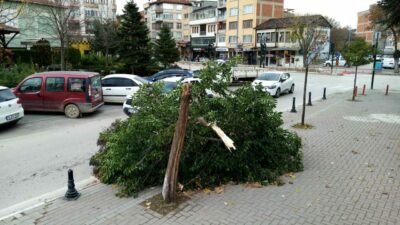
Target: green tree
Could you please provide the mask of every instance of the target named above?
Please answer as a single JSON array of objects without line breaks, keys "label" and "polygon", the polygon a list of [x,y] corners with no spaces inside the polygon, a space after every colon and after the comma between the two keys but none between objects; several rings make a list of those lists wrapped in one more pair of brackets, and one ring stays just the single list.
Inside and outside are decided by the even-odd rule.
[{"label": "green tree", "polygon": [[108,66],[109,62],[109,54],[113,55],[114,54],[118,44],[117,29],[117,24],[115,21],[111,20],[105,20],[103,21],[97,20],[93,22],[94,32],[94,37],[92,41],[92,47],[94,51],[103,53],[106,57],[105,66]]},{"label": "green tree", "polygon": [[355,100],[356,88],[357,74],[358,70],[358,66],[367,64],[371,61],[368,58],[369,56],[372,52],[372,46],[363,39],[359,38],[358,38],[350,44],[343,52],[342,54],[343,56],[349,64],[354,66],[356,67],[354,80],[352,101],[353,100],[354,101]]},{"label": "green tree", "polygon": [[73,67],[75,67],[80,63],[81,59],[81,55],[79,50],[75,48],[70,47],[65,49],[65,58],[66,62],[70,63]]},{"label": "green tree", "polygon": [[166,68],[171,64],[179,60],[179,51],[173,38],[169,27],[165,24],[163,24],[159,33],[159,38],[156,42],[155,49],[155,56],[158,62],[162,64],[164,68]]},{"label": "green tree", "polygon": [[33,62],[38,64],[39,66],[44,67],[45,67],[51,64],[51,49],[49,41],[46,40],[42,38],[43,39],[38,40],[35,44],[31,49],[34,55],[33,60]]},{"label": "green tree", "polygon": [[119,47],[117,51],[119,54],[121,62],[125,64],[125,70],[139,75],[148,75],[148,68],[149,62],[151,58],[150,52],[148,47],[149,41],[149,32],[147,27],[143,21],[142,22],[142,17],[138,11],[138,7],[136,5],[133,1],[129,1],[125,6],[121,18],[121,22],[117,32],[118,38],[120,42]]},{"label": "green tree", "polygon": [[376,5],[372,5],[370,8],[370,14],[369,18],[372,22],[374,26],[382,26],[383,30],[390,30],[394,38],[394,46],[395,50],[393,55],[395,63],[395,67],[394,72],[399,74],[399,64],[400,52],[397,47],[398,43],[399,34],[400,26],[400,2],[397,0],[382,0]]}]

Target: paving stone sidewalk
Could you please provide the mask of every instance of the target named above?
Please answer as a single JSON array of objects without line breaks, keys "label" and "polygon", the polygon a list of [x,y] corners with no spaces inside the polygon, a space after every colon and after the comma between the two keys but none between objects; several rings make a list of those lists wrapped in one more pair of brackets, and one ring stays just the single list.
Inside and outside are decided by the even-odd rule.
[{"label": "paving stone sidewalk", "polygon": [[164,216],[138,205],[144,200],[160,192],[160,188],[149,189],[141,193],[138,198],[115,198],[116,189],[111,186],[97,183],[81,191],[82,195],[80,199],[69,202],[58,199],[3,220],[0,224],[74,224],[202,224],[313,224],[317,225],[350,224],[366,225],[371,224],[400,224],[400,93],[394,92],[387,96],[380,92],[369,92],[367,96],[359,96],[357,102],[349,101],[351,94],[345,93],[328,96],[328,100],[315,103],[313,107],[307,107],[307,115],[306,122],[315,125],[314,129],[306,130],[295,130],[290,126],[299,121],[300,113],[283,113],[285,127],[295,131],[303,138],[304,171],[293,176],[283,178],[287,183],[282,186],[268,186],[261,188],[246,188],[242,185],[226,186],[224,193],[196,193],[175,211]]}]

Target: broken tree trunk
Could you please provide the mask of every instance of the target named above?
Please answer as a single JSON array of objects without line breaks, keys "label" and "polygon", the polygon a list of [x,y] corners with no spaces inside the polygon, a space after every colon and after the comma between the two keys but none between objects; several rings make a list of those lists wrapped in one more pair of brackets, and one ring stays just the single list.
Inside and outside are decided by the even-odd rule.
[{"label": "broken tree trunk", "polygon": [[224,144],[229,151],[231,151],[231,149],[233,149],[235,150],[236,148],[232,139],[228,137],[222,129],[215,124],[217,123],[208,123],[203,117],[199,117],[198,120],[198,122],[202,125],[207,127],[211,127],[214,132],[218,135],[220,139]]},{"label": "broken tree trunk", "polygon": [[183,92],[181,98],[179,115],[175,129],[173,140],[169,157],[168,164],[164,180],[162,191],[162,195],[165,202],[168,203],[175,200],[176,196],[177,177],[179,168],[180,156],[184,145],[184,141],[188,119],[189,106],[190,92],[190,84],[184,84],[183,88]]}]

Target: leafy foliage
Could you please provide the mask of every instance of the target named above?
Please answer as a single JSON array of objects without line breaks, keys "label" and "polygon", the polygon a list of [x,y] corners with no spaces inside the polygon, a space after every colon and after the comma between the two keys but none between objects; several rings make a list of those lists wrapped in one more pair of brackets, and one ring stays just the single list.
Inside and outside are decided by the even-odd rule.
[{"label": "leafy foliage", "polygon": [[92,48],[97,52],[101,52],[105,55],[111,54],[113,55],[116,49],[118,44],[117,29],[117,24],[115,21],[111,20],[107,20],[103,21],[96,20],[93,22],[94,32],[94,37],[92,41]]},{"label": "leafy foliage", "polygon": [[156,42],[155,51],[155,56],[158,61],[162,64],[164,68],[166,68],[171,64],[177,61],[179,61],[179,51],[173,38],[169,28],[167,25],[163,24],[159,33],[159,38]]},{"label": "leafy foliage", "polygon": [[38,72],[32,64],[18,64],[20,65],[15,65],[11,67],[7,68],[0,67],[0,84],[1,86],[14,87],[21,81],[26,77],[35,73],[36,72]]},{"label": "leafy foliage", "polygon": [[35,44],[31,49],[34,55],[33,60],[33,62],[38,64],[39,66],[44,67],[45,67],[51,64],[51,50],[50,43],[46,40],[42,38],[43,39],[38,40]]},{"label": "leafy foliage", "polygon": [[[90,55],[86,55],[82,56],[79,67],[79,69],[83,69],[88,71],[92,71],[102,73],[102,75],[106,75],[111,73],[111,71],[113,71],[118,72],[123,70],[122,67],[121,63],[118,63],[116,58],[111,56],[106,56],[94,54],[88,54]],[[108,67],[106,62],[109,62]]]},{"label": "leafy foliage", "polygon": [[[233,93],[228,90],[231,67],[235,62],[230,62],[226,65],[219,66],[214,62],[210,62],[200,73],[202,83],[192,85],[189,118],[184,147],[181,157],[178,180],[187,188],[214,186],[227,182],[267,181],[272,182],[281,174],[291,171],[299,171],[303,169],[300,137],[281,128],[282,123],[281,114],[274,111],[277,102],[270,96],[258,89],[254,90],[248,83]],[[101,133],[98,142],[101,150],[91,158],[90,164],[95,166],[94,172],[103,182],[111,184],[116,183],[120,188],[120,194],[127,195],[134,195],[145,188],[151,186],[162,185],[168,160],[169,153],[176,122],[178,117],[179,100],[182,90],[179,88],[167,94],[162,92],[162,84],[145,85],[137,92],[132,104],[140,108],[139,112],[124,121],[117,121],[109,128]],[[210,122],[216,122],[235,143],[237,149],[229,152],[211,129],[197,124],[197,117],[203,117]],[[210,98],[205,95],[205,89],[211,89],[221,97]]]},{"label": "leafy foliage", "polygon": [[363,39],[359,38],[358,38],[350,44],[343,52],[343,56],[346,60],[346,61],[352,65],[357,66],[368,64],[370,61],[368,58],[369,54],[370,56],[372,52],[372,46]]},{"label": "leafy foliage", "polygon": [[150,52],[148,47],[149,39],[149,32],[147,27],[143,21],[142,22],[142,17],[138,11],[138,7],[136,5],[133,1],[129,1],[124,7],[119,28],[118,29],[118,37],[120,41],[118,52],[120,56],[121,62],[125,63],[125,71],[131,73],[141,75],[148,75],[148,64],[151,58]]},{"label": "leafy foliage", "polygon": [[80,64],[81,59],[81,55],[79,50],[75,48],[70,47],[65,49],[65,57],[66,61],[74,67],[75,67]]}]

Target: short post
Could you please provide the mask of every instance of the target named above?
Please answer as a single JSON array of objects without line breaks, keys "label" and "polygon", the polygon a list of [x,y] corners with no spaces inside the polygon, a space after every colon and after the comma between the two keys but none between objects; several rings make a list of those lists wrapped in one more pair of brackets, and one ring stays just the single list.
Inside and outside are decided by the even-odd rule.
[{"label": "short post", "polygon": [[307,106],[312,106],[311,97],[311,92],[309,92],[309,95],[308,102]]},{"label": "short post", "polygon": [[363,86],[362,96],[363,95],[365,95],[366,87],[365,83]]},{"label": "short post", "polygon": [[322,101],[323,100],[327,100],[326,95],[326,88],[324,88],[323,95]]},{"label": "short post", "polygon": [[296,98],[294,97],[293,96],[292,108],[290,112],[295,113],[297,112],[295,105]]},{"label": "short post", "polygon": [[389,87],[389,85],[387,85],[386,88],[385,95],[388,95]]},{"label": "short post", "polygon": [[68,188],[66,193],[65,194],[64,199],[69,201],[78,199],[80,196],[80,192],[79,194],[75,188],[74,180],[73,176],[73,172],[70,168],[68,171]]},{"label": "short post", "polygon": [[357,97],[358,91],[358,86],[355,86],[355,97]]}]

